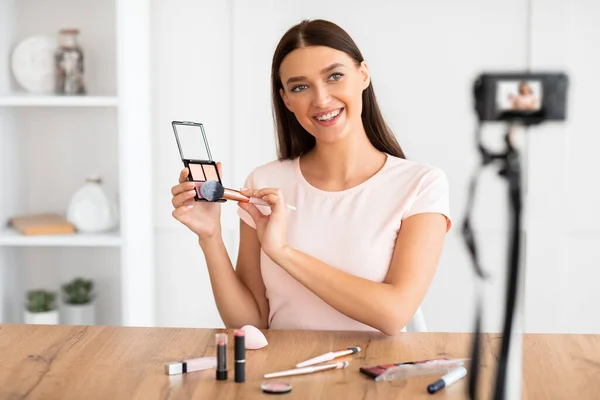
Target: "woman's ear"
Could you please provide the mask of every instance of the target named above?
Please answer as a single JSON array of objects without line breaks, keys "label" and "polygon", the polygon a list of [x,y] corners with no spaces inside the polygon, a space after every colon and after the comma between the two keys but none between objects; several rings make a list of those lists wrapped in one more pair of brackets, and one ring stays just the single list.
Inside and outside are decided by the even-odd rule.
[{"label": "woman's ear", "polygon": [[362,87],[363,90],[369,87],[370,83],[370,75],[368,70],[368,66],[365,61],[362,61],[359,68],[359,73],[361,77]]},{"label": "woman's ear", "polygon": [[282,99],[285,105],[291,113],[292,112],[294,111],[291,109],[291,105],[289,104],[287,96],[282,88],[281,90],[280,88],[279,92]]}]

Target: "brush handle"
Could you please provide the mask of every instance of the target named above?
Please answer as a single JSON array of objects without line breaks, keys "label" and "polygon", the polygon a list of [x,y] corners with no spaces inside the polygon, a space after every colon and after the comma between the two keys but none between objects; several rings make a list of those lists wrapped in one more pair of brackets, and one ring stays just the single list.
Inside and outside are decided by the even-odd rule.
[{"label": "brush handle", "polygon": [[333,352],[329,352],[329,353],[324,354],[310,359],[300,363],[296,364],[296,368],[301,368],[312,365],[327,361],[333,360],[335,358],[335,354]]},{"label": "brush handle", "polygon": [[348,361],[344,362],[340,362],[322,365],[316,366],[310,366],[302,368],[298,368],[294,369],[277,372],[265,374],[263,378],[271,378],[287,376],[306,374],[327,370],[334,369],[342,369],[347,367],[349,363]]},{"label": "brush handle", "polygon": [[[270,206],[270,204],[263,200],[259,198],[254,197],[250,197],[249,200],[249,202],[256,205],[269,206]],[[286,207],[291,210],[295,211],[296,209],[296,207],[286,204],[285,205]]]},{"label": "brush handle", "polygon": [[320,363],[326,361],[333,360],[333,359],[356,353],[360,352],[360,347],[356,346],[350,348],[326,353],[310,359],[296,364],[296,367],[300,368],[303,367]]},{"label": "brush handle", "polygon": [[[244,195],[239,191],[231,189],[224,188],[224,193],[223,198],[230,200],[241,202],[248,202],[256,205],[269,206],[270,208],[270,204],[260,198],[254,197],[249,197]],[[286,207],[291,210],[295,211],[296,207],[286,204]]]}]

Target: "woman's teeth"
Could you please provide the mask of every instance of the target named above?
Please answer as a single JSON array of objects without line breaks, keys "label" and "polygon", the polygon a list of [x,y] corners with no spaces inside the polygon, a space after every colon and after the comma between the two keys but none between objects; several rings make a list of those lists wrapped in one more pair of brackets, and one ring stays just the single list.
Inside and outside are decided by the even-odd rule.
[{"label": "woman's teeth", "polygon": [[341,109],[337,109],[339,110],[336,110],[324,115],[318,116],[315,118],[321,121],[328,121],[336,117],[340,113]]}]

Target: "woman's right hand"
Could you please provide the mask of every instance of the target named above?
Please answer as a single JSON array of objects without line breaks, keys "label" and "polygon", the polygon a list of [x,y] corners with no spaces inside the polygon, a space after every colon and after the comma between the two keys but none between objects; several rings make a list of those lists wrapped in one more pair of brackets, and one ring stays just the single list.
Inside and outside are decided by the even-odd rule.
[{"label": "woman's right hand", "polygon": [[[181,172],[179,178],[179,184],[172,188],[172,204],[175,209],[172,213],[173,217],[186,226],[199,237],[199,241],[213,238],[221,234],[220,216],[221,210],[221,203],[215,202],[195,201],[196,187],[196,183],[187,180],[189,170],[185,167]],[[217,166],[220,176],[222,176],[221,163],[217,161]]]}]

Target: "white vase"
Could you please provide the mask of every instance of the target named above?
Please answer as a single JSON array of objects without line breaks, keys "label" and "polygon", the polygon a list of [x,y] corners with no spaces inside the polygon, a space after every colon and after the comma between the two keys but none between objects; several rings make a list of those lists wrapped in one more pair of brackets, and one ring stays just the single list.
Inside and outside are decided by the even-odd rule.
[{"label": "white vase", "polygon": [[58,310],[54,310],[46,312],[38,312],[34,313],[27,310],[25,310],[24,315],[24,322],[27,324],[57,325],[59,321],[59,315]]},{"label": "white vase", "polygon": [[114,229],[118,223],[118,218],[115,205],[109,199],[102,186],[102,182],[101,178],[95,177],[89,177],[86,182],[72,197],[67,212],[67,220],[73,224],[79,232],[86,233],[93,233],[109,231]]},{"label": "white vase", "polygon": [[65,304],[61,305],[60,314],[60,323],[70,325],[95,325],[96,321],[95,320],[95,300],[90,303],[86,304]]}]

